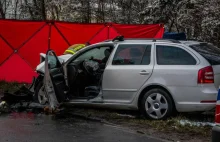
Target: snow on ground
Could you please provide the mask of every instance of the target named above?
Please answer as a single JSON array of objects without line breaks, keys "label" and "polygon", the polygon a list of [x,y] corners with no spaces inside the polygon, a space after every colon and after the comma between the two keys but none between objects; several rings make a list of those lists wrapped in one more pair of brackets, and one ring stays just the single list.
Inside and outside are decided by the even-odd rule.
[{"label": "snow on ground", "polygon": [[197,127],[202,126],[211,126],[211,127],[215,126],[215,123],[209,122],[199,122],[187,120],[179,120],[179,123],[184,126],[186,125],[195,126],[199,126]]}]

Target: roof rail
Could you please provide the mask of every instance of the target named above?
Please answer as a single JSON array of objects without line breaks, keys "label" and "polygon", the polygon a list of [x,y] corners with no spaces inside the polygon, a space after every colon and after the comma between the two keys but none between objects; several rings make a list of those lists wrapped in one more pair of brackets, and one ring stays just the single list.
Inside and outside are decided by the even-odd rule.
[{"label": "roof rail", "polygon": [[123,40],[149,40],[155,42],[164,41],[162,42],[166,42],[169,41],[167,42],[178,43],[182,43],[180,41],[172,39],[166,39],[152,38],[127,38]]},{"label": "roof rail", "polygon": [[172,39],[166,39],[152,38],[124,38],[124,36],[118,36],[113,39],[111,40],[106,40],[103,42],[107,42],[114,41],[112,42],[117,41],[132,40],[148,40],[154,42],[159,42],[160,41],[165,42],[180,43],[182,43],[180,41]]}]

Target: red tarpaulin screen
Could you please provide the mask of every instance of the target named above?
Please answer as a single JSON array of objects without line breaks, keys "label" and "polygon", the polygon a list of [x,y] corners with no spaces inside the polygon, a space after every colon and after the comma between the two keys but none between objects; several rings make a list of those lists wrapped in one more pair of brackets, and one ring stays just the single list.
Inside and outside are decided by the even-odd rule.
[{"label": "red tarpaulin screen", "polygon": [[164,28],[162,24],[142,25],[115,24],[114,23],[96,24],[84,24],[74,23],[60,22],[48,21],[44,22],[40,21],[28,21],[6,20],[0,20],[0,80],[12,81],[23,82],[31,83],[33,76],[36,76],[36,73],[34,72],[35,68],[39,63],[40,56],[39,58],[40,53],[46,53],[47,49],[52,49],[58,54],[56,55],[61,55],[68,46],[79,43],[84,43],[88,42],[91,44],[114,38],[119,35],[122,35],[126,38],[162,38],[164,32]]}]

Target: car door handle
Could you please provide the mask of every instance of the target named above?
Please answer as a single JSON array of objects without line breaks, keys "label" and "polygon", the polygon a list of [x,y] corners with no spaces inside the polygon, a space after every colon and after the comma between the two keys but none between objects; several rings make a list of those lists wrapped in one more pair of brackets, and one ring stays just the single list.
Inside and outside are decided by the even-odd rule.
[{"label": "car door handle", "polygon": [[142,75],[149,75],[150,73],[145,70],[143,70],[139,73]]}]

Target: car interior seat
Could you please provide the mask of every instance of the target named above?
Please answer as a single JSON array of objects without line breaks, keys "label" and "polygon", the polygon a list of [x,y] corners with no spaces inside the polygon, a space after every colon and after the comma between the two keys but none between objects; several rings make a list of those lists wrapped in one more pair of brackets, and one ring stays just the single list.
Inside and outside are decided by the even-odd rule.
[{"label": "car interior seat", "polygon": [[[101,86],[103,75],[104,74],[102,74],[98,82],[98,86],[89,86],[85,88],[85,96],[89,97],[87,98],[90,99],[91,99],[97,96],[98,96],[99,93],[102,85]],[[102,59],[102,64],[100,64],[100,68],[103,69],[103,73],[104,71],[104,67],[105,69],[106,64],[111,53],[111,49],[105,49],[104,53],[105,57]]]},{"label": "car interior seat", "polygon": [[132,64],[141,64],[138,62],[141,62],[142,55],[141,51],[137,48],[131,48],[130,51],[130,55]]},{"label": "car interior seat", "polygon": [[111,53],[111,49],[105,49],[104,53],[105,57],[102,59],[102,63],[100,64],[100,68],[103,70],[105,67],[109,57]]},{"label": "car interior seat", "polygon": [[111,50],[109,49],[105,49],[104,54],[105,56],[102,61],[104,63],[106,63],[111,53]]}]

